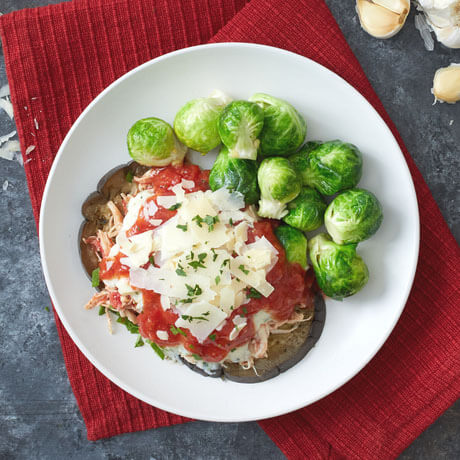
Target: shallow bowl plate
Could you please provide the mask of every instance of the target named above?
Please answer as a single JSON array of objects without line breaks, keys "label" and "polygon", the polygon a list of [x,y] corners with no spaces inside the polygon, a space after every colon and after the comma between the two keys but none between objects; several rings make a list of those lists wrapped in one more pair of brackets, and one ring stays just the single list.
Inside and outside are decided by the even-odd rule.
[{"label": "shallow bowl plate", "polygon": [[[367,101],[340,77],[309,59],[275,48],[250,44],[224,43],[189,48],[168,54],[146,63],[123,76],[100,94],[86,109],[72,127],[61,146],[50,172],[43,199],[40,220],[40,249],[46,282],[57,312],[69,334],[86,357],[108,378],[135,397],[162,409],[189,417],[213,421],[248,421],[280,415],[315,402],[337,389],[361,370],[378,351],[394,327],[405,305],[414,278],[419,246],[419,217],[414,187],[405,161],[396,141],[385,123]],[[159,360],[150,347],[134,348],[135,337],[116,323],[113,335],[109,335],[105,318],[82,308],[94,292],[80,263],[77,240],[82,218],[80,211],[83,202],[103,175],[112,168],[129,160],[126,144],[126,133],[134,122],[142,117],[156,116],[172,123],[176,112],[189,99],[206,95],[217,87],[235,98],[247,98],[256,92],[268,93],[290,101],[306,118],[308,126],[307,139],[342,139],[357,145],[365,155],[363,177],[359,185],[374,192],[382,202],[385,217],[381,230],[370,240],[359,245],[359,251],[370,269],[370,282],[360,293],[342,302],[327,300],[327,319],[323,334],[315,348],[298,365],[276,378],[259,384],[247,385],[206,378],[192,372],[187,367]],[[204,156],[192,155],[192,161],[209,168],[216,154]]]}]

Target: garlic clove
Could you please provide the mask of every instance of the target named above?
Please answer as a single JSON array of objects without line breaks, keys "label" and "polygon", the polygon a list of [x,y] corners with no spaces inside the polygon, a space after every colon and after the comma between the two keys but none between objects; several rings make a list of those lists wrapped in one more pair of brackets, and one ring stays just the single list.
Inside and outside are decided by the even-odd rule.
[{"label": "garlic clove", "polygon": [[434,76],[432,92],[436,99],[438,101],[450,103],[454,103],[460,100],[460,64],[453,63],[450,66],[438,69]]},{"label": "garlic clove", "polygon": [[[362,28],[368,33],[374,37],[384,39],[392,37],[402,28],[404,24],[410,9],[410,4],[409,0],[357,0],[356,7]],[[394,11],[402,11],[399,13]]]},{"label": "garlic clove", "polygon": [[460,0],[417,0],[418,9],[423,11],[427,19],[427,21],[435,33],[439,42],[450,48],[460,48]]},{"label": "garlic clove", "polygon": [[373,0],[373,3],[377,4],[397,14],[408,13],[410,7],[410,3],[409,3],[405,0]]}]

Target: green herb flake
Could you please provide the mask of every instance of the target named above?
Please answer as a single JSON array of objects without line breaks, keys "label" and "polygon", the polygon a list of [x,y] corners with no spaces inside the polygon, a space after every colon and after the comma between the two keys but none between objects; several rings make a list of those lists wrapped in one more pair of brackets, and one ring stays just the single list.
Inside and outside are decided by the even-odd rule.
[{"label": "green herb flake", "polygon": [[153,265],[155,264],[154,257],[152,256],[149,257],[149,262]]},{"label": "green herb flake", "polygon": [[231,349],[231,353],[232,352],[236,351],[236,348],[232,348],[234,349]]},{"label": "green herb flake", "polygon": [[221,279],[221,278],[219,275],[215,277],[215,282],[216,286],[220,283]]},{"label": "green herb flake", "polygon": [[249,273],[249,269],[248,271],[242,263],[238,268],[245,274],[248,275]]},{"label": "green herb flake", "polygon": [[144,346],[144,342],[141,336],[142,335],[139,335],[136,341],[134,346],[135,348],[139,347]]},{"label": "green herb flake", "polygon": [[213,262],[215,262],[218,256],[218,255],[212,247],[211,249],[212,254],[213,252]]},{"label": "green herb flake", "polygon": [[102,305],[99,308],[98,315],[101,316],[105,314],[106,312],[106,307]]},{"label": "green herb flake", "polygon": [[168,210],[173,211],[174,211],[180,208],[182,204],[182,203],[179,202],[173,205],[169,208],[168,209]]},{"label": "green herb flake", "polygon": [[128,171],[125,177],[126,181],[130,183],[132,183],[133,179],[133,177],[134,177],[132,172],[130,171]]},{"label": "green herb flake", "polygon": [[173,325],[171,325],[170,328],[170,330],[173,335],[177,335],[179,334],[185,337],[187,337],[187,335],[185,331],[180,328],[176,327]]},{"label": "green herb flake", "polygon": [[181,315],[181,317],[182,319],[189,322],[190,323],[193,321],[209,321],[209,319],[204,317],[210,314],[207,312],[202,315],[204,316],[199,316]]},{"label": "green herb flake", "polygon": [[207,337],[212,341],[215,341],[216,337],[216,334],[212,334]]},{"label": "green herb flake", "polygon": [[195,221],[199,228],[200,227],[201,229],[203,221],[203,218],[200,217],[202,216],[197,215],[191,219],[193,220],[191,221]]},{"label": "green herb flake", "polygon": [[165,357],[163,349],[154,342],[150,342],[150,344],[152,348],[159,357],[160,357],[163,361]]},{"label": "green herb flake", "polygon": [[195,269],[196,271],[199,268],[206,268],[202,261],[196,260],[188,263],[188,265]]},{"label": "green herb flake", "polygon": [[251,287],[247,293],[247,297],[257,299],[262,297],[262,294],[254,288]]},{"label": "green herb flake", "polygon": [[184,272],[183,268],[177,268],[176,270],[176,274],[179,276],[185,276],[183,277],[187,276],[185,270]]},{"label": "green herb flake", "polygon": [[201,358],[198,354],[194,353],[192,355],[195,359],[196,360],[202,360],[202,356]]},{"label": "green herb flake", "polygon": [[187,224],[182,225],[178,224],[180,225],[176,225],[176,228],[178,228],[182,230],[184,232],[188,231],[187,230],[188,226]]},{"label": "green herb flake", "polygon": [[93,270],[92,275],[92,287],[98,287],[100,283],[99,274],[101,269],[97,268]]},{"label": "green herb flake", "polygon": [[219,222],[219,218],[217,215],[215,216],[206,215],[204,219],[203,220],[208,226],[208,231],[210,232],[214,230],[214,225]]},{"label": "green herb flake", "polygon": [[50,310],[51,309],[47,306],[45,306],[45,311],[49,312]]},{"label": "green herb flake", "polygon": [[230,262],[230,259],[226,259],[222,262],[221,267],[225,267],[228,263],[229,266]]},{"label": "green herb flake", "polygon": [[118,316],[117,322],[124,325],[130,333],[134,334],[138,334],[139,332],[139,327],[133,323],[125,317]]},{"label": "green herb flake", "polygon": [[229,218],[229,222],[228,222],[230,226],[234,226],[233,219],[231,218]]}]

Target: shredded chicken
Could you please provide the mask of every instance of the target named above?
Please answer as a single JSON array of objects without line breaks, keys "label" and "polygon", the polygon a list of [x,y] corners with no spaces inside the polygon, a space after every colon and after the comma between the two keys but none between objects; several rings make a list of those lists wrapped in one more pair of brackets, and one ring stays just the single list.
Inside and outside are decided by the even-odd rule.
[{"label": "shredded chicken", "polygon": [[98,230],[97,235],[98,238],[101,246],[102,254],[103,257],[107,257],[113,245],[113,242],[107,233],[102,231],[103,230]]},{"label": "shredded chicken", "polygon": [[97,306],[99,306],[110,303],[109,302],[109,294],[107,291],[103,290],[103,291],[95,293],[88,303],[85,305],[85,309],[91,309]]}]

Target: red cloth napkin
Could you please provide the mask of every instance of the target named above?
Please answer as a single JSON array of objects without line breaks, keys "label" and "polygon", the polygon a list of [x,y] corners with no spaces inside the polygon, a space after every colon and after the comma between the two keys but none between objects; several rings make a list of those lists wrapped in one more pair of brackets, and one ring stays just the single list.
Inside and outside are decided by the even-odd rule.
[{"label": "red cloth napkin", "polygon": [[[65,134],[86,105],[106,86],[130,69],[152,58],[175,49],[207,42],[224,41],[246,41],[278,46],[312,58],[339,74],[359,90],[375,107],[391,128],[405,154],[416,187],[421,217],[421,246],[419,264],[413,289],[400,321],[382,349],[366,368],[335,393],[308,407],[284,416],[259,422],[288,458],[394,458],[457,399],[460,392],[460,298],[459,294],[460,252],[424,181],[325,4],[320,0],[142,0],[80,0],[43,8],[20,11],[0,17],[0,29],[22,152],[31,144],[37,148],[24,159],[33,209],[37,220],[44,185],[53,159]],[[56,321],[70,381],[91,440],[128,432],[184,422],[185,418],[156,409],[131,397],[109,381],[90,364],[73,343],[56,316]]]}]

